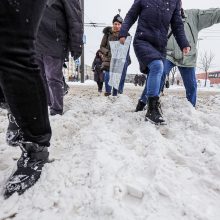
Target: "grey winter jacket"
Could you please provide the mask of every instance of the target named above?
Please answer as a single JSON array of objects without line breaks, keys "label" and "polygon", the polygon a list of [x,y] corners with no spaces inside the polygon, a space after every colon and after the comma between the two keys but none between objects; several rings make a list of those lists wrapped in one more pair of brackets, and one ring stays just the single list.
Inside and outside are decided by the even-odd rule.
[{"label": "grey winter jacket", "polygon": [[83,41],[83,34],[82,13],[80,4],[80,0],[49,0],[42,19],[40,25],[39,30],[37,35],[36,48],[37,52],[40,54],[48,55],[56,57],[66,57],[68,52],[76,52],[81,53]]},{"label": "grey winter jacket", "polygon": [[220,23],[220,8],[214,8],[212,9],[204,10],[194,9],[186,10],[184,11],[186,16],[184,20],[184,27],[186,35],[187,38],[191,47],[191,50],[189,54],[184,56],[182,52],[179,48],[177,43],[173,35],[172,34],[170,38],[167,45],[167,56],[166,58],[176,65],[178,66],[187,67],[196,67],[197,55],[197,51],[196,46],[197,44],[199,31],[200,31],[205,28],[207,28],[213,25],[214,24]]}]

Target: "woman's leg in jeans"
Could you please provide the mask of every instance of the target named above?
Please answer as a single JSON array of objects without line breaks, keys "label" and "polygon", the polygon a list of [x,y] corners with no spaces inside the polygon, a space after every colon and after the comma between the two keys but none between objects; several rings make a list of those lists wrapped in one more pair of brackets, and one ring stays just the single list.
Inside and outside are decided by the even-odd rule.
[{"label": "woman's leg in jeans", "polygon": [[186,97],[189,102],[195,107],[196,103],[197,95],[197,82],[196,78],[195,69],[194,67],[179,67],[179,70],[181,74],[183,80],[184,86],[186,90]]},{"label": "woman's leg in jeans", "polygon": [[123,91],[126,77],[128,65],[128,61],[126,60],[123,70],[120,82],[118,92],[121,94],[123,94]]},{"label": "woman's leg in jeans", "polygon": [[111,90],[112,90],[111,86],[107,83],[109,83],[110,76],[109,71],[105,71],[104,75],[105,85],[105,89],[106,93],[111,94]]},{"label": "woman's leg in jeans", "polygon": [[149,70],[147,82],[147,91],[148,105],[148,109],[146,114],[145,119],[155,124],[164,124],[165,122],[162,116],[162,114],[160,110],[161,108],[159,100],[160,91],[161,79],[164,69],[164,65],[162,60],[153,60],[148,66]]},{"label": "woman's leg in jeans", "polygon": [[164,62],[164,69],[163,74],[161,79],[160,92],[162,92],[165,84],[165,80],[167,75],[169,74],[173,67],[175,67],[175,65],[170,61],[166,59]]},{"label": "woman's leg in jeans", "polygon": [[[166,76],[171,70],[174,66],[174,64],[168,60],[165,60],[163,66],[164,69],[161,77],[160,88],[160,93],[162,89],[163,88]],[[147,80],[148,82],[148,76],[152,74],[152,70],[151,73],[150,71],[146,77],[146,80],[145,87],[141,96],[140,101],[141,101],[146,104],[147,102],[147,95],[148,97],[147,93],[148,87]],[[160,71],[158,71],[158,74],[161,75]],[[156,63],[158,62],[152,61]]]},{"label": "woman's leg in jeans", "polygon": [[154,60],[148,65],[149,71],[147,81],[147,97],[159,97],[160,91],[161,80],[163,73],[164,69],[164,65],[162,60]]}]

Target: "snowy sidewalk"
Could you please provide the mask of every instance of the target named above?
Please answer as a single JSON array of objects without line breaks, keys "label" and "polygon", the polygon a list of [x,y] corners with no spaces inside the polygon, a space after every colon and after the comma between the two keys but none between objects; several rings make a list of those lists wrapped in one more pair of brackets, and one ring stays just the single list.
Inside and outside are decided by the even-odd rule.
[{"label": "snowy sidewalk", "polygon": [[4,184],[15,165],[15,159],[21,155],[19,150],[7,146],[5,142],[5,131],[7,127],[6,111],[0,110],[0,220],[12,219],[21,220],[107,220],[220,220],[220,93],[215,93],[209,96],[207,92],[198,98],[198,109],[194,110],[182,95],[175,96],[174,91],[168,96],[162,97],[162,107],[165,118],[168,124],[162,132],[156,126],[144,121],[145,112],[133,113],[142,87],[138,89],[129,86],[125,94],[117,98],[100,96],[95,92],[96,86],[79,86],[71,85],[71,90],[65,99],[65,115],[51,117],[51,123],[53,131],[53,137],[51,143],[51,158],[56,159],[53,163],[47,164],[38,183],[21,196],[15,195],[7,200],[3,199],[2,193]]}]

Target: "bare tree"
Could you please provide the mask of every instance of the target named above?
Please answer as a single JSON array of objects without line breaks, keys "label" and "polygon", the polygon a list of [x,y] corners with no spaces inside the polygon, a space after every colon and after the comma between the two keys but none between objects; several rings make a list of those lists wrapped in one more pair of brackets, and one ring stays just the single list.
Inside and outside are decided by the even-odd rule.
[{"label": "bare tree", "polygon": [[209,69],[212,67],[212,63],[214,59],[215,55],[210,51],[209,53],[206,51],[200,55],[200,60],[199,64],[200,66],[199,68],[203,70],[204,72],[205,70],[205,88],[207,84],[208,74]]}]

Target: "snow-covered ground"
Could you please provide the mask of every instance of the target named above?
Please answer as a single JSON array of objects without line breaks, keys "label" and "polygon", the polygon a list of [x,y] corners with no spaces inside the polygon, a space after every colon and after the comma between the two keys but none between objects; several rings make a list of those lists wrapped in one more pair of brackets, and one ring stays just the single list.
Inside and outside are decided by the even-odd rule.
[{"label": "snow-covered ground", "polygon": [[55,161],[45,166],[41,178],[35,186],[31,188],[21,196],[15,195],[5,201],[2,196],[4,184],[15,166],[15,160],[20,156],[20,149],[8,147],[5,142],[5,133],[7,125],[6,111],[0,110],[0,220],[12,219],[21,220],[129,220],[220,220],[220,214],[220,90],[208,91],[199,90],[198,104],[196,110],[184,99],[184,91],[180,89],[171,89],[165,92],[165,96],[161,97],[163,113],[168,125],[161,128],[156,127],[144,120],[145,112],[133,113],[142,88],[131,85],[127,85],[125,93],[117,98],[100,96],[96,93],[96,85],[89,83],[83,86],[72,83],[70,92],[65,98],[65,115],[50,117],[53,131],[50,152]]}]

